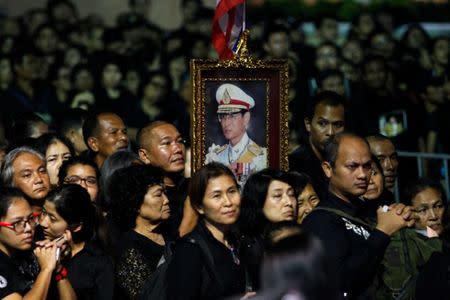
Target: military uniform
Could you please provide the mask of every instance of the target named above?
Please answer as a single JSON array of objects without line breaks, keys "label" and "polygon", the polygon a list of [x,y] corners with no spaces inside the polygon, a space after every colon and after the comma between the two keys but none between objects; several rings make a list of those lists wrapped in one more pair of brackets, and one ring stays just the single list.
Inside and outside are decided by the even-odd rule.
[{"label": "military uniform", "polygon": [[213,161],[222,163],[223,164],[229,166],[237,177],[239,184],[244,184],[251,174],[260,170],[267,166],[267,149],[258,145],[248,137],[247,133],[245,133],[240,142],[235,145],[234,147],[229,144],[223,145],[217,145],[213,144],[208,150],[205,163],[208,163]]}]

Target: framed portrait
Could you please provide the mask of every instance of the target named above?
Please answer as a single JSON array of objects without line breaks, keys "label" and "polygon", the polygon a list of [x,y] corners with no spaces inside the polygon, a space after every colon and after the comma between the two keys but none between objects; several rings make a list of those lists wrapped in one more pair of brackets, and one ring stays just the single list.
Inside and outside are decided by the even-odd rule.
[{"label": "framed portrait", "polygon": [[193,92],[192,113],[192,171],[194,172],[207,163],[214,161],[226,164],[234,173],[242,186],[251,174],[268,166],[288,170],[288,63],[284,60],[255,60],[248,58],[224,61],[191,59],[191,71]]}]

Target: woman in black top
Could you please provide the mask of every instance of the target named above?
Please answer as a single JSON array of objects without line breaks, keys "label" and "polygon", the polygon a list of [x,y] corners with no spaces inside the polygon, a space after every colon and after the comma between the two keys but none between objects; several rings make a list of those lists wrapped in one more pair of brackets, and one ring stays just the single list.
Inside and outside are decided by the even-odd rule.
[{"label": "woman in black top", "polygon": [[79,299],[113,299],[114,271],[112,258],[105,250],[110,248],[101,212],[94,206],[86,189],[77,184],[68,184],[57,187],[49,194],[44,205],[40,220],[40,224],[46,239],[51,241],[61,239],[67,240],[70,250],[61,254],[61,262],[66,266],[69,279]]},{"label": "woman in black top", "polygon": [[[60,265],[56,258],[57,249],[61,244],[51,243],[45,247],[37,247],[34,251],[34,257],[30,250],[32,246],[35,229],[37,222],[37,215],[33,213],[29,204],[25,199],[23,194],[19,190],[11,188],[5,188],[0,191],[0,299],[7,299],[46,299],[51,281],[54,274],[60,272]],[[59,276],[57,283],[60,298],[65,299],[76,299],[74,292],[67,278],[63,276]]]},{"label": "woman in black top", "polygon": [[[236,180],[230,169],[219,163],[209,163],[202,168],[191,178],[189,194],[193,208],[200,214],[199,221],[193,232],[177,242],[168,270],[168,299],[218,299],[237,294],[244,294],[245,288],[245,275],[237,251],[236,239],[232,237],[231,230],[232,226],[236,222],[240,212],[240,195]],[[208,248],[214,261],[208,263],[208,256],[198,245],[200,239]],[[192,243],[193,238],[198,243]]]},{"label": "woman in black top", "polygon": [[137,299],[145,281],[154,271],[164,252],[165,245],[170,240],[172,235],[166,230],[165,225],[170,215],[169,201],[166,195],[163,180],[163,173],[161,169],[147,165],[136,165],[120,169],[113,173],[110,183],[110,195],[112,203],[112,219],[124,233],[121,235],[117,260],[116,279],[120,299]]}]

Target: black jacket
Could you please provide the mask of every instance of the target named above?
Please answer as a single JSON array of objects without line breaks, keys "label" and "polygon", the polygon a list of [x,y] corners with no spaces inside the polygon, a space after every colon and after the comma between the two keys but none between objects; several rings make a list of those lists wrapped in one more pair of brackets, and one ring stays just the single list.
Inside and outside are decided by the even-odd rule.
[{"label": "black jacket", "polygon": [[[304,229],[312,233],[321,239],[325,249],[337,264],[339,285],[342,294],[346,293],[348,299],[358,299],[371,285],[377,268],[380,264],[390,240],[390,237],[384,233],[367,225],[348,219],[329,211],[319,210],[313,210],[305,219],[303,223]],[[350,199],[351,204],[343,200],[328,192],[325,197],[320,203],[319,207],[326,207],[339,210],[355,218],[364,217],[364,202],[358,198]]]}]

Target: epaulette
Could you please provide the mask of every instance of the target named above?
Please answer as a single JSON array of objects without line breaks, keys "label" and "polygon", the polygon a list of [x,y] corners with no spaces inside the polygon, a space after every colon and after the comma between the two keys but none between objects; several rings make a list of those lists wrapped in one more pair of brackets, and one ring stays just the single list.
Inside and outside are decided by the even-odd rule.
[{"label": "epaulette", "polygon": [[218,154],[224,151],[227,147],[226,143],[225,145],[219,146],[218,144],[217,147],[213,150],[215,154]]},{"label": "epaulette", "polygon": [[261,147],[255,143],[252,143],[248,146],[248,150],[253,154],[257,156],[261,154],[262,154],[263,151]]}]

